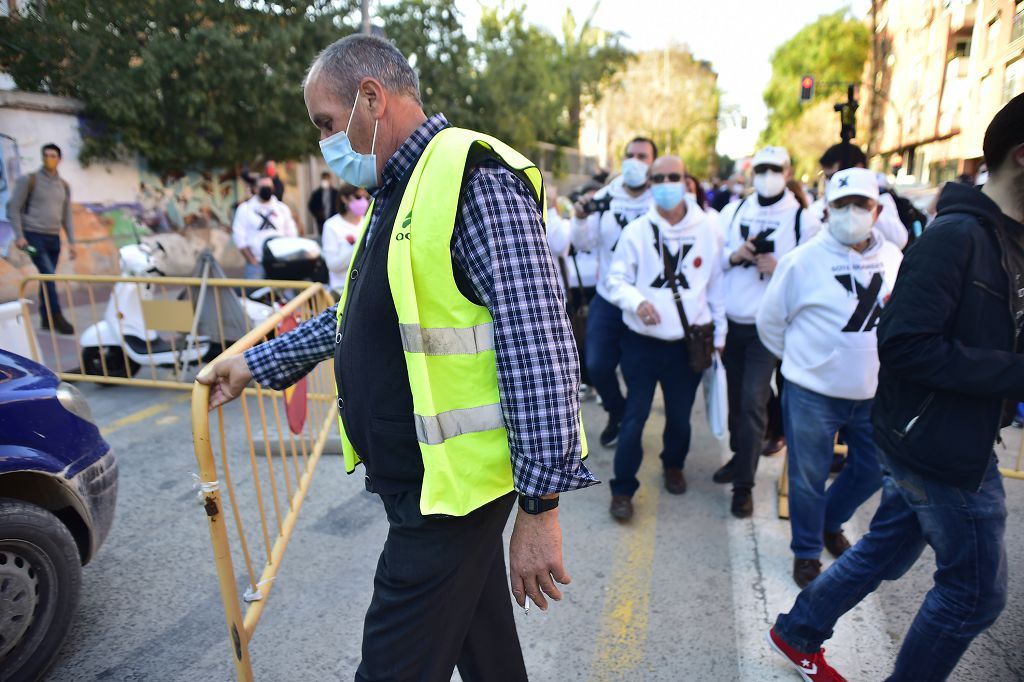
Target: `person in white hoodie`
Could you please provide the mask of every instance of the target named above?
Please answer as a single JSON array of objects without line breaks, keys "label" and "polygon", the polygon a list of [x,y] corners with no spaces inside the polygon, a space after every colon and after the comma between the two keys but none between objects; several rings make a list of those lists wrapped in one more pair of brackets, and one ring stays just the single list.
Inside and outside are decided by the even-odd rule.
[{"label": "person in white hoodie", "polygon": [[625,405],[617,374],[621,353],[620,347],[624,328],[621,312],[610,300],[606,279],[614,250],[626,225],[648,211],[651,205],[651,195],[647,177],[649,165],[657,158],[657,146],[648,138],[636,137],[626,146],[621,175],[594,195],[592,202],[577,202],[571,228],[572,244],[578,252],[594,252],[598,254],[600,278],[597,285],[597,294],[589,308],[587,326],[586,363],[591,384],[596,390],[608,415],[608,422],[599,439],[603,446],[612,447],[617,440]]},{"label": "person in white hoodie", "polygon": [[753,163],[755,193],[723,210],[720,220],[725,230],[726,242],[722,257],[726,292],[726,310],[729,321],[729,331],[723,360],[728,382],[730,446],[734,454],[731,460],[714,474],[717,483],[733,483],[731,513],[740,519],[753,514],[752,489],[758,461],[764,448],[772,376],[779,362],[760,342],[755,325],[756,315],[779,258],[810,239],[821,229],[820,221],[802,206],[786,185],[791,169],[789,153],[781,147],[765,147],[754,154]]},{"label": "person in white hoodie", "polygon": [[[802,589],[820,574],[822,548],[838,558],[850,545],[841,528],[859,506],[880,488],[882,476],[872,432],[871,413],[879,369],[876,329],[883,308],[891,292],[903,257],[898,247],[884,237],[876,225],[880,210],[877,180],[870,170],[855,168],[835,172],[827,187],[828,228],[805,246],[782,258],[767,289],[757,316],[757,328],[762,344],[782,361],[781,370],[786,382],[781,401],[788,446],[789,505],[794,559],[793,578]],[[835,434],[842,427],[849,448],[847,464],[826,491]]]},{"label": "person in white hoodie", "polygon": [[642,434],[657,386],[661,384],[666,420],[661,456],[666,490],[680,495],[687,489],[683,469],[690,445],[690,414],[702,374],[690,370],[684,330],[675,297],[677,291],[688,322],[692,327],[714,322],[714,346],[721,351],[727,334],[722,281],[720,249],[713,220],[685,195],[684,166],[679,157],[661,157],[651,166],[650,179],[655,206],[624,229],[605,281],[612,302],[621,309],[626,329],[622,339],[622,369],[627,387],[626,407],[614,460],[614,477],[610,482],[612,497],[610,512],[615,519],[625,521],[633,517],[632,497],[640,485],[636,477],[642,458]]}]

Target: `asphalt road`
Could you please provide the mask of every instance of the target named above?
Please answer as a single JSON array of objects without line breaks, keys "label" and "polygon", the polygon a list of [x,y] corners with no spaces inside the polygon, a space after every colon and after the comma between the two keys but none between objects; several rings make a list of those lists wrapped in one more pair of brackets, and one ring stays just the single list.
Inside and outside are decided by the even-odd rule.
[{"label": "asphalt road", "polygon": [[[782,464],[779,457],[762,459],[754,519],[741,521],[728,515],[728,488],[712,484],[710,474],[724,460],[720,444],[710,436],[702,412],[695,413],[693,447],[686,469],[690,487],[685,496],[668,495],[661,487],[657,456],[663,418],[657,406],[645,434],[646,457],[634,523],[623,527],[610,520],[606,485],[564,496],[561,510],[567,567],[573,579],[563,601],[546,612],[516,613],[529,672],[533,680],[796,680],[764,648],[762,637],[776,613],[788,607],[797,591],[789,576],[788,523],[777,520],[773,488]],[[84,575],[82,602],[68,642],[50,676],[50,680],[232,680],[234,676],[205,517],[192,488],[193,456],[187,393],[89,386],[82,387],[120,460],[120,498],[112,534]],[[359,658],[363,615],[370,599],[373,570],[387,529],[381,504],[363,489],[361,476],[345,476],[340,456],[324,456],[251,647],[257,680],[271,681],[351,679]],[[827,646],[830,660],[851,680],[882,680],[893,662],[899,642],[931,582],[933,562],[927,553],[906,577],[888,585],[846,617]],[[1007,481],[1010,602],[999,622],[972,645],[954,676],[954,680],[1024,680],[1024,481]],[[594,402],[585,403],[585,420],[594,452],[589,465],[601,480],[610,478],[612,452],[596,445],[604,414]],[[866,528],[878,498],[868,502],[851,525],[852,536]],[[240,438],[238,421],[229,410],[229,443]],[[1014,453],[1021,432],[1008,430],[1008,449]]]}]

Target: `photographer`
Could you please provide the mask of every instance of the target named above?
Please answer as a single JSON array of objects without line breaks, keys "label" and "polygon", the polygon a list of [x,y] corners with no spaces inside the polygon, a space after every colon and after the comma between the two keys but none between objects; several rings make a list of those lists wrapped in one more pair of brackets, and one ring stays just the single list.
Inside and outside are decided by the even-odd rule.
[{"label": "photographer", "polygon": [[811,211],[805,210],[786,184],[792,173],[788,152],[780,147],[766,147],[754,154],[753,165],[755,194],[728,206],[721,214],[721,223],[726,229],[726,243],[722,259],[725,272],[726,308],[729,329],[723,359],[728,379],[730,448],[734,452],[732,459],[715,473],[714,480],[719,483],[733,483],[732,514],[739,518],[749,517],[753,513],[752,490],[757,464],[763,448],[767,422],[767,405],[771,389],[770,382],[779,360],[759,341],[755,322],[762,298],[779,259],[798,245],[806,242],[820,230],[821,224]]},{"label": "photographer", "polygon": [[620,310],[611,302],[606,280],[614,250],[626,225],[647,212],[651,206],[651,195],[648,180],[648,168],[657,156],[657,147],[649,138],[637,137],[627,145],[622,165],[622,174],[590,198],[575,203],[571,232],[572,244],[578,252],[597,252],[599,261],[599,276],[597,291],[589,310],[586,333],[587,339],[585,358],[591,384],[596,389],[609,416],[607,425],[600,435],[600,443],[609,448],[616,443],[625,408],[625,403],[616,372],[621,356],[620,344],[625,328]]}]

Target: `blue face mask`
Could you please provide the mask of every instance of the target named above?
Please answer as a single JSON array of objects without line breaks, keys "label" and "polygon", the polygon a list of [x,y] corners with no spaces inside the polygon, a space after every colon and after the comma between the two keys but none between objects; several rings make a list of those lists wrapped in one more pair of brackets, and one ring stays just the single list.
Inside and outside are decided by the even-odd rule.
[{"label": "blue face mask", "polygon": [[354,151],[349,140],[348,135],[359,98],[358,90],[346,131],[341,131],[319,142],[324,159],[331,170],[348,184],[373,190],[377,185],[377,164],[374,150],[378,123],[375,119],[373,138],[370,154],[361,154]]},{"label": "blue face mask", "polygon": [[653,184],[651,188],[652,196],[657,206],[663,210],[669,211],[675,208],[683,201],[685,194],[685,188],[682,182],[673,183],[669,182]]}]

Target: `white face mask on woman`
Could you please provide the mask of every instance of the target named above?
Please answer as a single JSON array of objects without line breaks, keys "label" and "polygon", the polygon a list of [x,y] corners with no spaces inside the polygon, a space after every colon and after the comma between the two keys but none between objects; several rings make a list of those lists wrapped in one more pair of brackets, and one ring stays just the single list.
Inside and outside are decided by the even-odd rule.
[{"label": "white face mask on woman", "polygon": [[845,245],[850,246],[860,243],[868,239],[875,221],[874,211],[851,204],[842,208],[829,207],[828,226],[829,231],[836,240]]}]

